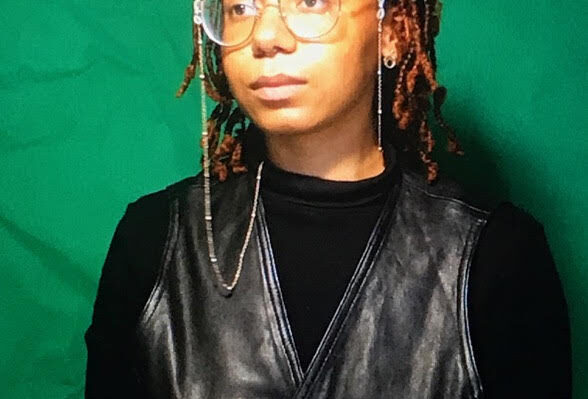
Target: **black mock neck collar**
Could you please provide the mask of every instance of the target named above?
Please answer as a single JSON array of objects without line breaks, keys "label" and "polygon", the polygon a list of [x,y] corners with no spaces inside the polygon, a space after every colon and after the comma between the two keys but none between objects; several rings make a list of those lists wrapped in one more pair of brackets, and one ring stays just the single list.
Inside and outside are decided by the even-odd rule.
[{"label": "black mock neck collar", "polygon": [[335,181],[293,172],[282,169],[266,158],[262,172],[261,187],[263,194],[278,195],[289,201],[313,206],[330,207],[348,207],[369,204],[375,201],[383,201],[393,185],[399,180],[400,172],[395,149],[390,145],[384,145],[385,169],[379,175],[356,181]]}]

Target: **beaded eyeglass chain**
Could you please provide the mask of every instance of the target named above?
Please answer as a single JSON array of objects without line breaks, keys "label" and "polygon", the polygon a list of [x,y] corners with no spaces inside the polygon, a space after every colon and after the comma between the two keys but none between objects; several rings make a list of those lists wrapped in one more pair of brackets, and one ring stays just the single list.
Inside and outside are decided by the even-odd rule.
[{"label": "beaded eyeglass chain", "polygon": [[244,243],[239,254],[237,269],[233,278],[228,284],[225,280],[220,270],[214,244],[213,225],[211,205],[210,176],[209,141],[209,137],[206,123],[207,119],[206,98],[206,92],[204,84],[204,65],[203,54],[204,50],[202,34],[202,21],[197,3],[195,0],[194,5],[194,23],[198,25],[197,36],[197,42],[199,47],[198,56],[198,61],[200,73],[199,77],[201,84],[200,90],[201,94],[201,106],[203,155],[204,195],[204,212],[205,226],[209,258],[218,282],[230,295],[237,283],[241,274],[245,252],[251,237],[254,222],[257,208],[263,162],[259,164],[256,177],[253,205],[245,238]]}]

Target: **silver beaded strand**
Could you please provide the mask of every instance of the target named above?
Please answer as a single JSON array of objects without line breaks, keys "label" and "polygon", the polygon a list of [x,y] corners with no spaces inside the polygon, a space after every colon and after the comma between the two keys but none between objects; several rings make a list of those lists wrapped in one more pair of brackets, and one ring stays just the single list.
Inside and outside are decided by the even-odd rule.
[{"label": "silver beaded strand", "polygon": [[378,25],[378,69],[377,73],[378,83],[378,100],[377,121],[378,125],[377,129],[378,139],[378,150],[382,152],[382,141],[381,137],[382,121],[382,63],[381,59],[382,49],[382,30],[383,20],[385,15],[384,4],[385,0],[378,0],[378,9],[377,13]]},{"label": "silver beaded strand", "polygon": [[198,0],[194,1],[194,23],[198,26],[197,35],[197,42],[199,47],[198,56],[199,69],[200,71],[199,77],[201,84],[201,107],[203,150],[204,163],[203,167],[204,181],[204,206],[205,216],[204,216],[209,258],[217,279],[221,286],[231,293],[238,281],[241,273],[245,252],[251,237],[254,222],[257,208],[263,163],[262,161],[258,167],[254,194],[253,205],[247,230],[244,242],[239,255],[237,269],[233,278],[229,284],[226,283],[220,271],[218,264],[218,259],[215,251],[211,205],[210,176],[209,141],[208,131],[206,125],[207,117],[204,67],[203,55],[204,51],[202,36],[202,19]]}]

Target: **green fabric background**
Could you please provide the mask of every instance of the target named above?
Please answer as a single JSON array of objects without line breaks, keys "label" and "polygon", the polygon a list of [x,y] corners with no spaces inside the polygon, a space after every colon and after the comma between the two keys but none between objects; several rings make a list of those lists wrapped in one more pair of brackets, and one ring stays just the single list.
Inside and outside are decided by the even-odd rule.
[{"label": "green fabric background", "polygon": [[[50,3],[27,0],[2,0],[0,16],[0,335],[0,398],[82,398],[86,356],[83,334],[89,323],[98,279],[112,233],[128,202],[198,171],[198,91],[195,87],[181,100],[173,98],[191,52],[190,27],[191,2],[56,0]],[[573,334],[575,398],[588,398],[588,336],[587,205],[587,97],[586,2],[576,1],[555,7],[553,2],[499,0],[491,3],[465,0],[446,1],[438,45],[440,82],[450,89],[444,115],[456,127],[467,154],[458,160],[443,156],[442,167],[461,176],[466,185],[495,198],[507,198],[528,210],[544,224],[568,298]]]}]

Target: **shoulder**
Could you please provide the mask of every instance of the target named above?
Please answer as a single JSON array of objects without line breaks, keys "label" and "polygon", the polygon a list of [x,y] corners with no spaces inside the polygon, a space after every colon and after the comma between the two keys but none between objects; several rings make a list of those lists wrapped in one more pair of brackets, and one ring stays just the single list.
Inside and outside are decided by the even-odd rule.
[{"label": "shoulder", "polygon": [[499,301],[503,303],[524,303],[524,299],[536,294],[535,290],[559,289],[560,285],[559,276],[543,225],[532,214],[521,207],[509,202],[502,202],[493,209],[486,224],[482,230],[472,260],[471,275],[470,279],[472,300],[476,306],[488,309],[496,305],[491,302]]},{"label": "shoulder", "polygon": [[443,202],[460,205],[464,208],[484,217],[487,222],[484,229],[486,236],[501,236],[504,232],[524,236],[530,232],[537,233],[543,230],[543,226],[531,213],[509,201],[504,200],[497,202],[491,199],[485,198],[479,193],[469,190],[455,177],[440,171],[435,181],[429,185],[423,173],[412,168],[406,166],[402,171],[402,181],[404,185],[414,192],[418,192],[421,196]]},{"label": "shoulder", "polygon": [[413,204],[418,201],[424,206],[435,216],[440,216],[443,214],[451,218],[459,214],[481,221],[487,220],[490,215],[492,206],[489,202],[475,193],[468,190],[462,185],[460,181],[453,177],[440,172],[435,181],[431,183],[427,182],[426,178],[424,174],[413,169],[403,167],[401,175],[402,185],[406,193],[412,197],[409,203]]},{"label": "shoulder", "polygon": [[530,255],[529,253],[547,246],[547,240],[545,233],[543,224],[534,217],[531,213],[519,206],[507,201],[503,201],[496,206],[489,215],[487,224],[482,231],[478,246],[477,254],[478,258],[492,255],[493,257],[500,256],[513,260],[524,260],[519,258]]},{"label": "shoulder", "polygon": [[472,268],[472,296],[479,298],[499,298],[503,301],[516,302],[520,303],[519,298],[529,297],[536,294],[535,290],[547,292],[561,289],[560,278],[543,224],[528,211],[510,202],[501,202],[492,212],[487,223],[481,232],[474,254]]},{"label": "shoulder", "polygon": [[[162,189],[145,194],[128,203],[125,211],[116,228],[103,268],[96,309],[108,308],[108,314],[114,314],[113,308],[124,308],[124,316],[112,316],[130,330],[138,318],[155,284],[162,265],[166,245],[172,238],[172,200],[170,187],[179,189],[189,187],[192,183],[195,177],[190,177],[178,181]],[[118,298],[126,298],[123,303]],[[105,322],[98,318],[99,323]]]},{"label": "shoulder", "polygon": [[502,201],[492,210],[489,221],[489,228],[508,230],[514,229],[527,231],[525,232],[543,230],[543,224],[533,215],[522,207],[509,201]]},{"label": "shoulder", "polygon": [[144,230],[147,225],[153,225],[153,222],[161,221],[167,218],[169,206],[169,198],[166,188],[158,191],[142,195],[129,203],[127,206],[123,219],[128,226],[137,230],[138,231]]},{"label": "shoulder", "polygon": [[[194,208],[199,208],[203,206],[204,182],[203,171],[196,174],[171,183],[164,188],[141,196],[128,204],[121,223],[128,229],[134,230],[137,235],[160,235],[162,231],[166,231],[170,224],[175,213],[180,212],[187,203]],[[248,173],[232,176],[222,183],[215,177],[210,178],[211,199],[216,206],[222,203],[232,206],[235,201],[247,192],[255,178],[251,178],[252,173]]]},{"label": "shoulder", "polygon": [[493,397],[520,397],[530,393],[529,387],[537,386],[536,381],[545,381],[531,397],[570,397],[571,365],[569,322],[564,292],[542,223],[526,210],[510,202],[501,202],[492,212],[489,219],[480,236],[470,271],[468,306],[472,342],[485,390]]},{"label": "shoulder", "polygon": [[[402,169],[402,182],[405,191],[411,197],[407,202],[407,206],[421,208],[437,221],[442,217],[453,223],[463,222],[476,223],[481,227],[474,254],[476,258],[493,259],[498,262],[498,257],[502,259],[495,267],[506,266],[506,258],[510,261],[528,256],[531,251],[533,256],[539,256],[538,252],[542,251],[544,257],[548,247],[543,225],[531,213],[509,201],[502,201],[498,202],[466,189],[460,181],[452,176],[440,172],[436,180],[430,185],[423,174],[410,168]],[[482,260],[478,263],[490,264]]]},{"label": "shoulder", "polygon": [[[137,276],[146,274],[150,276],[155,275],[160,265],[166,243],[171,239],[173,207],[172,192],[176,190],[185,190],[194,185],[195,175],[176,181],[162,189],[144,194],[129,202],[117,228],[118,240],[124,243],[128,265],[130,273]],[[153,280],[151,276],[146,280]]]},{"label": "shoulder", "polygon": [[144,230],[145,227],[150,227],[149,230],[156,230],[163,225],[166,225],[170,215],[170,208],[173,196],[191,189],[202,187],[202,182],[201,173],[194,176],[190,176],[174,182],[159,190],[147,193],[140,196],[129,203],[122,220],[130,227],[133,227],[138,230]]}]

